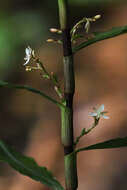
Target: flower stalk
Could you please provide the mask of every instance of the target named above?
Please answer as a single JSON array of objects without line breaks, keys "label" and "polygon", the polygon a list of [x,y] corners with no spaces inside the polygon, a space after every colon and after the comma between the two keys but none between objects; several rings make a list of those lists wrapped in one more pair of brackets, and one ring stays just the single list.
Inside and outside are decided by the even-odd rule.
[{"label": "flower stalk", "polygon": [[85,129],[87,128],[83,128],[80,135],[77,137],[74,143],[75,147],[76,147],[76,146],[79,142],[80,140],[83,136],[88,134],[89,133],[98,125],[101,118],[105,119],[109,119],[109,116],[104,115],[108,113],[107,111],[104,111],[104,105],[103,103],[100,107],[96,108],[95,107],[93,108],[94,112],[90,112],[89,115],[90,116],[92,116],[94,120],[94,121],[90,127],[91,128]]},{"label": "flower stalk", "polygon": [[[53,72],[49,73],[42,62],[41,62],[39,58],[35,55],[34,50],[33,51],[29,45],[25,50],[26,55],[24,59],[25,61],[24,66],[25,64],[25,70],[28,71],[34,71],[38,70],[42,72],[41,73],[42,77],[51,81],[53,85],[55,91],[60,99],[60,100],[64,101],[63,98],[63,93],[60,87],[60,85],[58,81],[57,77]],[[32,61],[35,65],[36,66],[26,65],[30,63],[31,63]]]}]

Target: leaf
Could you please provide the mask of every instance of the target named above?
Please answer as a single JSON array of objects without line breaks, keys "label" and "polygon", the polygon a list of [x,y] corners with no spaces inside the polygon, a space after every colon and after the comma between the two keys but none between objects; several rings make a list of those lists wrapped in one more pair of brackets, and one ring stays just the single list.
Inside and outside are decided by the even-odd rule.
[{"label": "leaf", "polygon": [[14,88],[15,90],[15,88],[18,89],[26,90],[40,95],[44,98],[49,100],[49,101],[54,103],[55,104],[60,107],[65,107],[63,105],[54,99],[47,95],[41,91],[26,85],[17,85],[3,81],[0,80],[0,87]]},{"label": "leaf", "polygon": [[91,39],[88,40],[73,48],[73,53],[75,53],[81,49],[82,49],[90,45],[99,41],[100,41],[114,37],[122,34],[127,33],[127,25],[125,26],[113,28],[110,30],[105,32],[101,32],[95,33],[95,36]]},{"label": "leaf", "polygon": [[33,160],[35,159],[22,155],[21,153],[17,152],[8,145],[7,145],[2,141],[0,141],[0,161],[2,161],[6,162],[13,168],[22,174],[42,183],[56,190],[64,190],[64,189],[61,185],[51,173],[52,172],[48,171],[46,167],[41,167]]},{"label": "leaf", "polygon": [[93,32],[94,36],[96,36],[100,34],[102,32]]},{"label": "leaf", "polygon": [[127,137],[123,137],[125,138],[119,138],[113,139],[99,143],[91,145],[87,147],[81,148],[76,150],[76,152],[87,151],[88,150],[103,149],[109,149],[114,148],[127,147]]}]

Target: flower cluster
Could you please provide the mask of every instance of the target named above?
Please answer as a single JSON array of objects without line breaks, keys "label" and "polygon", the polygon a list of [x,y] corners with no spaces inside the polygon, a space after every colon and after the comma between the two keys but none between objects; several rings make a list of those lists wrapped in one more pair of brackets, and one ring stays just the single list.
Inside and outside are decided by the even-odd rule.
[{"label": "flower cluster", "polygon": [[71,31],[71,39],[74,43],[76,37],[77,38],[83,37],[80,33],[80,35],[77,33],[79,28],[84,27],[82,28],[86,30],[85,31],[88,35],[89,32],[91,23],[96,21],[97,20],[101,18],[101,15],[97,15],[95,16],[90,18],[84,17],[74,25]]},{"label": "flower cluster", "polygon": [[103,104],[98,108],[93,108],[94,112],[90,112],[89,115],[90,116],[94,117],[96,120],[99,120],[101,117],[105,119],[109,119],[109,117],[104,114],[108,113],[104,111],[104,104]]}]

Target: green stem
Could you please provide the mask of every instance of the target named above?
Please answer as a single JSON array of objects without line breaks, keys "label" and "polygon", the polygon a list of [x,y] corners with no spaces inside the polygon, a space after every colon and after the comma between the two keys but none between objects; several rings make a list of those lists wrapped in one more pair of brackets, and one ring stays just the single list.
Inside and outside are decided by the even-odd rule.
[{"label": "green stem", "polygon": [[60,25],[62,30],[66,28],[67,24],[67,16],[68,18],[67,11],[68,13],[67,8],[67,0],[58,0],[59,11],[59,15]]},{"label": "green stem", "polygon": [[62,137],[62,143],[64,146],[65,151],[69,152],[67,151],[69,151],[69,146],[72,152],[73,150],[73,146],[71,146],[73,142],[73,134],[72,121],[73,123],[72,118],[73,120],[72,115],[72,110],[68,108],[62,108],[61,111],[61,120],[62,124],[61,128],[62,126],[61,130],[62,134],[61,139]]},{"label": "green stem", "polygon": [[77,154],[74,153],[73,144],[74,144],[73,139],[73,110],[67,107],[66,108],[62,108],[61,111],[62,128],[61,129],[61,140],[64,147],[64,160],[65,172],[65,176],[66,190],[76,190],[78,185],[77,174],[77,165],[76,160]]},{"label": "green stem", "polygon": [[73,99],[75,88],[75,81],[73,63],[73,57],[71,44],[71,40],[70,31],[68,23],[68,6],[67,0],[58,0],[59,10],[60,25],[61,27],[63,38],[63,55],[64,75],[64,91],[65,107],[61,109],[61,118],[62,122],[61,133],[61,140],[64,147],[64,156],[65,174],[65,178],[66,190],[76,190],[78,185],[77,175],[77,171],[76,154],[74,154],[74,148],[73,129]]}]

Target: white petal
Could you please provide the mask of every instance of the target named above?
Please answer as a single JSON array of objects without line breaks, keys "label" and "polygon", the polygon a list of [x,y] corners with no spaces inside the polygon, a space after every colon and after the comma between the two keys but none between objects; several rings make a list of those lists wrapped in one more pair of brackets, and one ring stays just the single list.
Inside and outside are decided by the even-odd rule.
[{"label": "white petal", "polygon": [[25,50],[27,56],[30,56],[32,52],[32,49],[28,46]]},{"label": "white petal", "polygon": [[28,46],[25,50],[26,55],[24,59],[26,62],[25,61],[24,65],[28,64],[32,56],[32,51],[34,55],[34,51]]},{"label": "white petal", "polygon": [[96,117],[97,115],[98,114],[94,112],[90,112],[89,115],[89,116]]},{"label": "white petal", "polygon": [[29,63],[28,59],[23,65],[27,65]]},{"label": "white petal", "polygon": [[104,115],[101,116],[105,119],[109,119],[109,117]]},{"label": "white petal", "polygon": [[[23,64],[25,65],[29,63],[30,59],[26,59],[26,62]],[[24,57],[24,59],[25,59],[25,58]]]},{"label": "white petal", "polygon": [[97,110],[98,113],[100,113],[104,111],[104,104],[102,104]]},{"label": "white petal", "polygon": [[27,47],[25,50],[26,55],[29,55],[29,49]]}]

